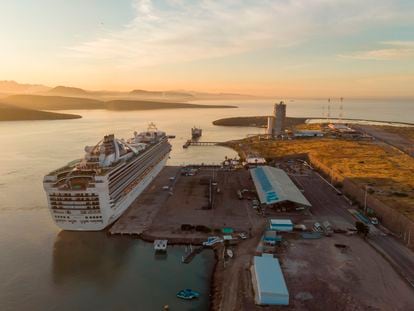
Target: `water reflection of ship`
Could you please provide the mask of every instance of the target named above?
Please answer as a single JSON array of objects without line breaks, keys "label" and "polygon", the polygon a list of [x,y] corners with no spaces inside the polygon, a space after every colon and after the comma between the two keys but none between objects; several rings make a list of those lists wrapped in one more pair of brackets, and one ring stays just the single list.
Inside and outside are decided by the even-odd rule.
[{"label": "water reflection of ship", "polygon": [[154,252],[154,259],[157,260],[167,260],[168,258],[168,253],[166,252]]},{"label": "water reflection of ship", "polygon": [[200,128],[198,128],[194,126],[191,130],[192,139],[197,139],[201,137],[202,135],[202,129]]},{"label": "water reflection of ship", "polygon": [[57,236],[54,244],[53,257],[53,280],[57,284],[75,280],[79,282],[90,281],[102,285],[113,283],[117,278],[122,276],[122,270],[125,263],[129,257],[129,252],[132,248],[133,244],[131,240],[119,238],[108,238],[104,232],[79,232],[61,231]]}]

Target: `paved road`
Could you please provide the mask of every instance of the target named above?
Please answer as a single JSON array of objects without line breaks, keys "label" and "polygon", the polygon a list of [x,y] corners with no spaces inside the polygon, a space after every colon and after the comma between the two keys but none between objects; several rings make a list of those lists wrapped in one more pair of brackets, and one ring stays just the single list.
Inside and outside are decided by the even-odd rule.
[{"label": "paved road", "polygon": [[371,235],[367,240],[382,253],[393,265],[400,274],[414,287],[414,253],[406,247],[399,241],[394,237],[389,235],[385,236],[379,235]]},{"label": "paved road", "polygon": [[297,176],[294,178],[305,191],[304,193],[306,197],[310,202],[312,204],[311,213],[321,221],[328,220],[333,222],[336,226],[347,227],[353,227],[355,223],[354,217],[347,211],[350,206],[349,203],[340,195],[317,174],[311,171],[308,176]]},{"label": "paved road", "polygon": [[[320,221],[327,219],[336,225],[344,225],[354,226],[356,220],[347,209],[351,208],[355,208],[348,203],[343,196],[338,195],[337,191],[328,184],[324,179],[314,172],[310,172],[309,177],[297,176],[294,178],[305,191],[305,195],[312,205],[312,213],[315,217],[320,218]],[[366,240],[383,255],[393,266],[399,274],[403,276],[414,288],[414,252],[407,248],[397,239],[391,235],[388,235],[379,229],[371,225],[370,234]]]},{"label": "paved road", "polygon": [[403,136],[396,133],[392,133],[382,128],[368,125],[351,125],[355,129],[364,132],[369,135],[374,137],[378,140],[382,141],[397,148],[403,152],[409,155],[414,157],[413,141],[408,138]]}]

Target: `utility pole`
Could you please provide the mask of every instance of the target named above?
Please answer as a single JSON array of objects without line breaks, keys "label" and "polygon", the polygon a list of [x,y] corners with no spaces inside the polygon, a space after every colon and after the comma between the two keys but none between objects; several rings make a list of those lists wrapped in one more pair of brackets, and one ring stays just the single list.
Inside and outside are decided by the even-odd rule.
[{"label": "utility pole", "polygon": [[[331,123],[331,106],[329,103],[328,107],[328,111],[327,115],[328,119],[328,123]],[[330,102],[331,102],[330,98],[329,101]]]},{"label": "utility pole", "polygon": [[364,213],[366,216],[367,210],[367,193],[368,187],[369,186],[365,185],[365,189],[364,202]]}]

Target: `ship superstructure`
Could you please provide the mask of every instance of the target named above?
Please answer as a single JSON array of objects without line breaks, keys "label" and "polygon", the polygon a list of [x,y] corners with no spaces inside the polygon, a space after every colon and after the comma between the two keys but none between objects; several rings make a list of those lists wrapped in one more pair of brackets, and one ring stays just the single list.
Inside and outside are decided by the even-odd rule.
[{"label": "ship superstructure", "polygon": [[191,130],[192,138],[193,139],[197,139],[201,137],[202,135],[202,129],[200,128],[198,128],[194,126]]},{"label": "ship superstructure", "polygon": [[127,140],[115,138],[114,134],[106,135],[96,146],[85,146],[85,158],[70,162],[65,166],[46,175],[43,182],[52,218],[59,227],[65,230],[77,230],[94,231],[103,229],[117,220],[163,168],[169,156],[171,146],[165,133],[159,130],[151,123],[148,130],[139,134],[135,132],[133,137]]}]

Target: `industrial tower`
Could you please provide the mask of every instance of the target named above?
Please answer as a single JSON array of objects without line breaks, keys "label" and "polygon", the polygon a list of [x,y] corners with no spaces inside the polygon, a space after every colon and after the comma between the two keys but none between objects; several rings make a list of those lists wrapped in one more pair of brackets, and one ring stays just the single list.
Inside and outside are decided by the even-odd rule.
[{"label": "industrial tower", "polygon": [[276,137],[284,133],[285,128],[286,110],[286,106],[282,100],[279,104],[275,104],[274,107],[274,112],[275,122],[274,131],[273,135]]}]

